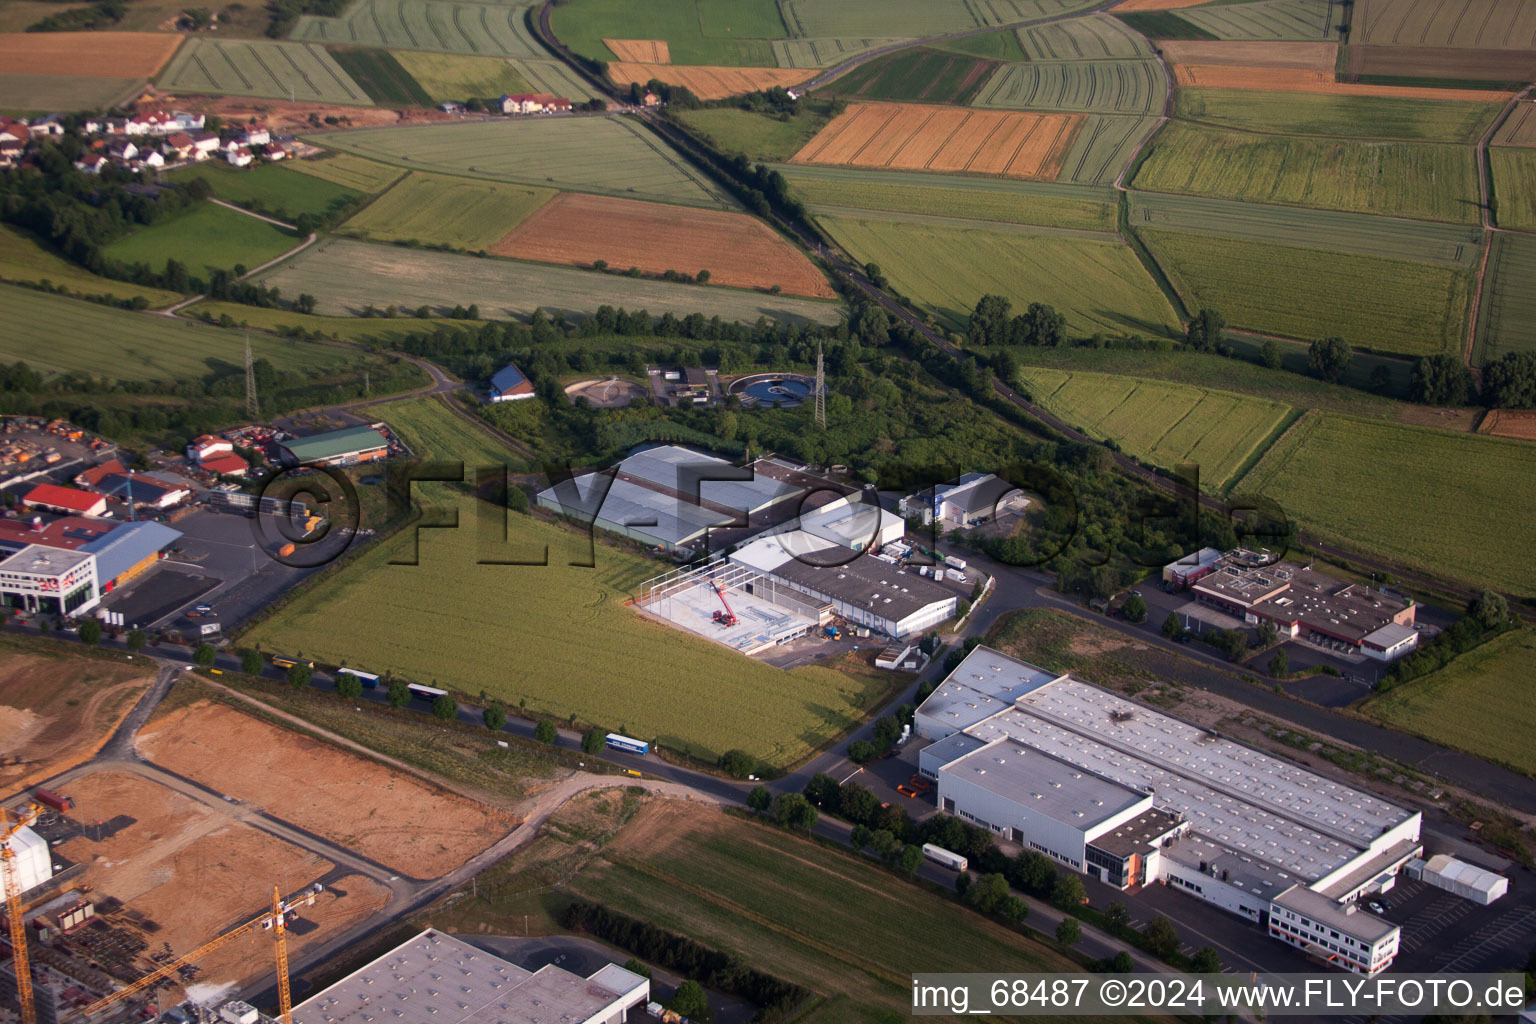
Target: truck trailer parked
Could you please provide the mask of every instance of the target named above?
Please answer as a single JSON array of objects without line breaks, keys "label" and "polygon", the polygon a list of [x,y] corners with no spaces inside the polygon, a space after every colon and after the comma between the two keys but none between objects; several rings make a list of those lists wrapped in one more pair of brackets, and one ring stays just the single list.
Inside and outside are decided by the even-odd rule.
[{"label": "truck trailer parked", "polygon": [[336,676],[349,675],[359,680],[365,689],[376,689],[380,681],[379,675],[347,667],[341,667],[336,671]]},{"label": "truck trailer parked", "polygon": [[925,858],[957,872],[968,870],[968,858],[931,843],[923,845],[923,854]]}]

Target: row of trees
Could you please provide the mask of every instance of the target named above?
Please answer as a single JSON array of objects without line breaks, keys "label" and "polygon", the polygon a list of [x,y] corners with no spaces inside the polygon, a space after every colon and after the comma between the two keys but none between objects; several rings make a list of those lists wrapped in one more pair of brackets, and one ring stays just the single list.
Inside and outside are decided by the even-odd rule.
[{"label": "row of trees", "polygon": [[1034,346],[1054,347],[1067,344],[1066,318],[1049,304],[1032,302],[1023,313],[1012,315],[1012,303],[1007,297],[989,294],[979,299],[969,319],[968,337],[972,343],[989,347],[1012,346]]}]

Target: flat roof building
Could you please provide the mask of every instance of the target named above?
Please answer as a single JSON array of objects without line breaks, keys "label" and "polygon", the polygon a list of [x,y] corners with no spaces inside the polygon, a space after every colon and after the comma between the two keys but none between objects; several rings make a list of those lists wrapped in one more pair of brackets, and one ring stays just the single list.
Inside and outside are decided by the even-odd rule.
[{"label": "flat roof building", "polygon": [[94,555],[97,584],[100,593],[104,595],[146,571],[158,562],[162,552],[182,536],[181,532],[161,523],[150,521],[139,521],[121,524],[109,533],[82,545],[80,550]]},{"label": "flat roof building", "polygon": [[1212,572],[1223,553],[1216,548],[1206,547],[1192,554],[1184,556],[1172,563],[1165,566],[1162,572],[1162,579],[1176,587],[1181,588],[1187,587]]},{"label": "flat roof building", "polygon": [[110,520],[69,517],[43,523],[39,515],[34,521],[0,520],[0,557],[14,553],[31,544],[35,544],[72,551],[114,530],[117,524]]},{"label": "flat roof building", "polygon": [[280,442],[280,447],[286,461],[293,465],[345,466],[381,460],[388,456],[388,440],[373,426],[355,426]]},{"label": "flat roof building", "polygon": [[78,615],[95,606],[101,597],[96,584],[95,557],[88,552],[68,550],[33,544],[0,561],[0,600],[6,607],[29,612],[62,615]]},{"label": "flat roof building", "polygon": [[898,506],[902,516],[920,519],[925,526],[937,521],[943,529],[961,529],[984,522],[1009,511],[1021,511],[1029,505],[1030,499],[1016,486],[990,473],[967,473],[953,482],[902,498]]}]

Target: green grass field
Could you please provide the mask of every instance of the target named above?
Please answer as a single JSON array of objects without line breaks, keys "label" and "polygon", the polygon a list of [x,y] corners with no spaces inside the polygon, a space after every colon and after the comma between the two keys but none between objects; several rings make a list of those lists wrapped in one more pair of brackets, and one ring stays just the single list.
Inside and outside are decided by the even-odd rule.
[{"label": "green grass field", "polygon": [[394,54],[395,58],[434,101],[463,101],[472,97],[485,98],[536,91],[507,60],[501,58],[407,51],[403,50]]},{"label": "green grass field", "polygon": [[756,161],[781,161],[789,159],[805,145],[830,120],[826,115],[806,108],[794,117],[783,119],[767,114],[756,113],[736,108],[721,107],[676,112],[686,125],[707,137],[714,146],[729,154],[741,153]]},{"label": "green grass field", "polygon": [[1527,442],[1428,429],[1322,413],[1308,413],[1278,441],[1254,469],[1237,483],[1236,491],[1270,496],[1305,528],[1350,545],[1379,552],[1449,579],[1526,595],[1536,594],[1536,538],[1529,529],[1528,511],[1536,502],[1536,446]]},{"label": "green grass field", "polygon": [[1215,34],[1179,16],[1177,12],[1170,10],[1128,12],[1114,15],[1131,29],[1151,39],[1214,40],[1218,38]]},{"label": "green grass field", "polygon": [[616,116],[509,120],[369,129],[311,136],[308,141],[397,166],[454,175],[617,196],[733,210],[739,208],[722,189],[664,146],[645,126]]},{"label": "green grass field", "polygon": [[135,231],[111,243],[102,250],[104,258],[129,264],[142,263],[157,271],[164,270],[167,259],[175,259],[185,264],[191,274],[204,278],[211,269],[231,269],[238,265],[251,269],[291,249],[302,241],[292,233],[250,215],[205,201],[161,222]]},{"label": "green grass field", "polygon": [[705,287],[623,276],[573,268],[366,243],[344,238],[327,238],[261,276],[263,283],[280,287],[285,295],[307,292],[318,298],[317,312],[323,316],[355,316],[371,304],[381,310],[393,304],[412,311],[425,304],[444,317],[454,304],[477,304],[486,319],[527,319],[537,307],[579,319],[605,304],[681,316],[697,311],[751,324],[761,316],[774,320],[838,323],[844,312],[840,303],[714,286]]},{"label": "green grass field", "polygon": [[225,94],[337,104],[372,105],[367,93],[322,46],[267,40],[220,40],[196,37],[187,39],[156,80],[160,88],[170,92]]},{"label": "green grass field", "polygon": [[[627,0],[571,0],[553,10],[552,25],[555,35],[575,52],[595,60],[610,61],[618,59],[601,40],[605,39],[659,39],[668,42],[672,63],[682,65],[775,66],[771,41],[796,34],[786,31],[776,0],[668,0],[662,3],[637,4]],[[857,35],[861,33],[814,33],[820,35]]]},{"label": "green grass field", "polygon": [[1151,47],[1142,35],[1129,29],[1123,20],[1097,13],[1069,20],[1022,28],[1016,33],[1025,58],[1034,61],[1102,59],[1106,58],[1151,57]]},{"label": "green grass field", "polygon": [[527,5],[469,2],[465,0],[359,0],[348,7],[342,16],[333,18],[308,15],[301,16],[289,36],[294,40],[331,45],[375,47],[389,49],[433,51],[486,56],[547,58],[548,53],[538,44],[525,23]]},{"label": "green grass field", "polygon": [[1477,141],[1502,106],[1494,103],[1266,91],[1255,89],[1179,88],[1175,95],[1175,115],[1220,127],[1272,134],[1315,135],[1338,137],[1469,143]]},{"label": "green grass field", "polygon": [[[442,398],[434,396],[405,399],[379,408],[378,415],[403,438],[415,457],[427,460],[463,462],[466,466],[466,483],[473,483],[475,467],[501,465],[514,457],[492,434],[452,412]],[[436,487],[431,493],[443,497],[449,496],[446,484],[422,484],[416,486]]]},{"label": "green grass field", "polygon": [[329,51],[338,64],[363,88],[374,102],[386,105],[409,106],[431,106],[433,99],[389,51],[377,49],[356,49],[349,47],[331,47]]},{"label": "green grass field", "polygon": [[1331,140],[1275,136],[1269,137],[1212,129],[1173,120],[1155,137],[1149,155],[1133,179],[1139,189],[1466,223],[1478,222],[1478,195],[1474,154],[1470,148],[1441,144]]},{"label": "green grass field", "polygon": [[1028,59],[1020,46],[1020,41],[1016,32],[1006,30],[945,40],[936,40],[931,46],[942,51],[1001,61],[1020,61]]},{"label": "green grass field", "polygon": [[1497,208],[1497,222],[1499,226],[1536,232],[1536,148],[1493,147],[1489,150]]},{"label": "green grass field", "polygon": [[376,241],[415,241],[474,251],[488,248],[556,193],[552,190],[413,172],[342,225],[341,232]]},{"label": "green grass field", "polygon": [[143,89],[146,80],[139,78],[117,78],[59,75],[7,74],[0,68],[0,109],[16,114],[65,110],[74,111],[100,111],[127,103]]},{"label": "green grass field", "polygon": [[989,78],[974,99],[973,106],[1014,109],[1092,111],[1108,113],[1149,114],[1163,111],[1165,80],[1159,65],[1149,60],[1099,60],[1075,62],[1036,62],[1012,64],[1000,69]]},{"label": "green grass field", "polygon": [[456,331],[477,330],[485,321],[446,319],[419,319],[413,316],[390,318],[331,317],[222,301],[204,300],[187,307],[178,314],[189,319],[201,317],[205,313],[217,318],[227,314],[236,324],[280,334],[296,328],[341,340],[363,343],[378,341],[388,346],[411,333],[435,332],[441,329]]},{"label": "green grass field", "polygon": [[[175,381],[203,375],[216,366],[241,366],[247,335],[178,320],[127,311],[1,284],[0,294],[14,314],[28,322],[48,325],[50,344],[42,346],[24,332],[8,332],[0,342],[0,360],[26,362],[39,372],[64,373],[73,372],[114,379]],[[358,351],[254,334],[248,335],[254,357],[270,359],[281,370],[298,370],[321,378],[356,367],[359,378],[364,367],[382,365],[383,358]]]},{"label": "green grass field", "polygon": [[856,99],[965,104],[972,100],[996,64],[976,57],[925,48],[913,48],[886,55],[862,64],[822,88],[825,93]]},{"label": "green grass field", "polygon": [[218,198],[239,205],[258,209],[278,218],[288,220],[301,214],[319,217],[343,207],[361,197],[361,192],[294,169],[306,165],[296,160],[282,165],[266,163],[239,170],[221,161],[211,161],[172,170],[164,175],[168,180],[179,182],[200,179],[207,181]]},{"label": "green grass field", "polygon": [[1279,403],[1244,395],[1132,377],[1028,367],[1020,371],[1020,380],[1036,403],[1098,439],[1113,439],[1130,455],[1167,469],[1191,462],[1200,466],[1202,487],[1219,492],[1270,440],[1292,410]]},{"label": "green grass field", "polygon": [[1058,181],[1082,184],[1112,184],[1135,155],[1142,139],[1148,136],[1157,126],[1158,118],[1091,114],[1086,118],[1065,157]]},{"label": "green grass field", "polygon": [[1474,361],[1479,364],[1487,363],[1510,351],[1536,351],[1536,288],[1531,287],[1536,278],[1536,237],[1500,231],[1494,235],[1480,312]]},{"label": "green grass field", "polygon": [[1132,192],[1129,196],[1129,224],[1136,229],[1176,230],[1303,247],[1326,245],[1330,250],[1475,268],[1480,261],[1482,230],[1480,226],[1409,220],[1353,213],[1278,206],[1166,193]]},{"label": "green grass field", "polygon": [[[459,529],[421,531],[418,565],[389,565],[412,557],[417,535],[411,530],[364,553],[348,570],[304,592],[248,635],[250,641],[274,651],[299,651],[316,660],[365,664],[474,696],[482,693],[536,713],[583,721],[657,740],[665,747],[713,760],[721,750],[738,747],[785,767],[861,719],[885,690],[880,679],[851,677],[820,666],[783,672],[678,629],[650,621],[624,604],[636,586],[666,566],[598,543],[595,553],[574,533],[513,512],[507,520],[508,543],[482,541],[478,516],[491,510],[459,498]],[[448,411],[421,409],[402,418],[392,406],[380,413],[428,458],[472,461],[492,456],[478,449],[462,451],[453,425],[421,421],[412,416],[448,417]],[[533,658],[525,671],[508,671],[504,650],[512,643]],[[486,559],[543,559],[547,549],[549,565],[479,564]],[[570,565],[595,556],[596,569]]]},{"label": "green grass field", "polygon": [[771,41],[771,46],[774,62],[778,67],[797,68],[816,68],[834,66],[859,54],[899,42],[899,38],[882,37],[878,38],[818,38],[814,39],[796,38]]},{"label": "green grass field", "polygon": [[309,158],[288,163],[285,168],[366,194],[373,194],[383,190],[403,176],[407,172],[398,167],[379,163],[348,154],[328,153],[321,157]]},{"label": "green grass field", "polygon": [[1536,684],[1536,633],[1528,629],[1509,632],[1460,657],[1447,667],[1366,701],[1359,709],[1391,727],[1510,766],[1529,775],[1536,775],[1536,749],[1529,740],[1536,723],[1535,706],[1526,698]]},{"label": "green grass field", "polygon": [[53,286],[66,288],[75,293],[94,296],[106,295],[126,301],[140,295],[154,308],[172,305],[182,297],[176,293],[96,276],[45,249],[31,238],[9,226],[0,225],[0,281],[22,283],[50,282]]},{"label": "green grass field", "polygon": [[1111,190],[1050,183],[1020,182],[974,176],[946,175],[794,165],[780,168],[798,198],[824,212],[831,209],[863,209],[1107,232],[1116,230],[1116,196]]},{"label": "green grass field", "polygon": [[1461,351],[1470,293],[1470,273],[1443,266],[1184,233],[1141,230],[1140,234],[1189,309],[1217,308],[1234,327],[1306,340],[1338,335],[1356,347],[1408,355]]},{"label": "green grass field", "polygon": [[1099,331],[1170,337],[1178,332],[1172,309],[1126,243],[1115,240],[943,226],[880,217],[820,217],[820,222],[860,263],[877,262],[894,287],[955,326],[963,325],[979,297],[989,293],[1007,296],[1020,309],[1035,301],[1049,303],[1066,316],[1071,333],[1085,337]]},{"label": "green grass field", "polygon": [[1238,40],[1323,40],[1336,38],[1341,19],[1348,20],[1341,5],[1331,0],[1240,0],[1229,4],[1211,4],[1179,9],[1178,16],[1219,39]]}]

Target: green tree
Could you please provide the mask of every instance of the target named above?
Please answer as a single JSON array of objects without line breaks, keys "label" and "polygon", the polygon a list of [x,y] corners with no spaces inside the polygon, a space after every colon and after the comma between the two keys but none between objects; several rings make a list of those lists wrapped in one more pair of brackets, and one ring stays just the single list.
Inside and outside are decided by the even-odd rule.
[{"label": "green tree", "polygon": [[1076,945],[1082,938],[1081,927],[1077,919],[1071,916],[1065,916],[1059,924],[1055,932],[1056,940],[1063,945],[1069,947]]},{"label": "green tree", "polygon": [[1080,876],[1073,874],[1063,874],[1058,877],[1052,891],[1052,900],[1055,905],[1064,909],[1074,908],[1082,904],[1086,898],[1086,890]]},{"label": "green tree", "polygon": [[1224,343],[1225,320],[1221,312],[1211,309],[1203,309],[1192,319],[1187,330],[1186,340],[1189,345],[1198,351],[1214,351]]},{"label": "green tree", "polygon": [[1127,620],[1136,623],[1144,622],[1149,612],[1145,601],[1140,595],[1132,594],[1123,605],[1122,611]]},{"label": "green tree", "polygon": [[1276,678],[1282,678],[1289,674],[1288,657],[1286,651],[1282,648],[1277,650],[1269,662],[1268,668],[1271,675]]},{"label": "green tree", "polygon": [[1011,301],[1005,297],[986,293],[977,302],[969,320],[969,339],[974,346],[991,346],[1004,344],[1008,339],[1009,316],[1011,309]]},{"label": "green tree", "polygon": [[650,979],[653,977],[651,968],[636,958],[630,957],[624,965],[624,969],[634,974]]},{"label": "green tree", "polygon": [[507,717],[505,709],[500,704],[491,704],[484,708],[482,714],[482,721],[486,728],[493,731],[501,731],[505,725]]},{"label": "green tree", "polygon": [[850,744],[848,750],[848,758],[856,764],[864,764],[874,759],[881,752],[871,741],[859,740]]},{"label": "green tree", "polygon": [[1464,405],[1474,393],[1474,383],[1471,373],[1458,354],[1440,353],[1418,359],[1412,370],[1410,385],[1410,398],[1417,403],[1435,405]]},{"label": "green tree", "polygon": [[673,997],[666,1005],[668,1009],[690,1020],[707,1021],[711,1019],[711,1012],[705,991],[697,981],[688,980],[681,983]]},{"label": "green tree", "polygon": [[535,731],[535,739],[540,742],[553,745],[558,741],[558,730],[554,722],[548,719],[543,719],[538,722]]},{"label": "green tree", "polygon": [[1161,629],[1162,634],[1169,639],[1173,639],[1183,632],[1183,628],[1177,614],[1171,611],[1165,619]]},{"label": "green tree", "polygon": [[143,649],[147,642],[147,636],[142,630],[135,628],[128,633],[125,640],[125,647],[131,652],[137,653]]},{"label": "green tree", "polygon": [[1165,960],[1177,953],[1181,944],[1178,934],[1168,917],[1157,915],[1142,929],[1147,949],[1159,957]]},{"label": "green tree", "polygon": [[193,662],[202,667],[208,667],[213,665],[217,656],[217,652],[211,644],[205,643],[200,643],[193,652]]},{"label": "green tree", "polygon": [[260,651],[253,649],[247,649],[241,653],[241,670],[248,675],[260,675],[265,665],[265,660]]},{"label": "green tree", "polygon": [[914,844],[908,844],[903,847],[899,859],[899,866],[903,873],[914,876],[924,860],[921,848]]},{"label": "green tree", "polygon": [[747,804],[750,809],[756,812],[761,813],[768,810],[772,802],[772,796],[769,790],[763,785],[757,785],[747,795]]},{"label": "green tree", "polygon": [[387,702],[390,707],[398,709],[406,707],[410,703],[411,693],[406,683],[400,680],[395,680],[390,683],[387,692]]},{"label": "green tree", "polygon": [[757,759],[743,750],[737,749],[732,749],[721,754],[718,760],[718,767],[732,777],[738,779],[744,779],[755,773],[757,765]]},{"label": "green tree", "polygon": [[289,685],[296,689],[301,689],[309,685],[313,676],[313,669],[306,662],[297,662],[287,669],[286,677]]},{"label": "green tree", "polygon": [[850,842],[854,850],[861,851],[868,845],[872,835],[871,830],[866,826],[862,824],[857,824],[853,826],[850,835]]},{"label": "green tree", "polygon": [[817,820],[817,809],[800,793],[782,793],[772,799],[770,810],[773,820],[780,825],[809,832]]},{"label": "green tree", "polygon": [[1008,921],[1018,923],[1026,919],[1029,912],[1029,906],[1025,901],[1017,896],[1011,894],[1003,900],[998,909],[998,913]]},{"label": "green tree", "polygon": [[1509,622],[1510,618],[1508,603],[1504,596],[1492,590],[1483,590],[1469,603],[1467,615],[1486,630],[1495,629]]},{"label": "green tree", "polygon": [[1123,902],[1118,900],[1112,902],[1105,907],[1104,916],[1106,923],[1116,930],[1123,928],[1129,924],[1130,918],[1129,910]]},{"label": "green tree", "polygon": [[435,698],[432,704],[432,712],[435,718],[441,721],[452,721],[457,717],[458,705],[454,698],[448,694],[441,694]]},{"label": "green tree", "polygon": [[1283,360],[1282,353],[1279,343],[1273,339],[1266,339],[1260,350],[1260,363],[1267,368],[1277,370],[1282,368]]},{"label": "green tree", "polygon": [[594,726],[586,730],[582,735],[581,748],[584,753],[594,755],[602,752],[606,745],[606,735],[602,729]]},{"label": "green tree", "polygon": [[1214,948],[1208,945],[1202,947],[1192,956],[1191,961],[1192,970],[1196,973],[1203,974],[1218,974],[1222,972],[1222,965],[1218,955]]},{"label": "green tree", "polygon": [[1109,971],[1113,973],[1119,973],[1123,974],[1130,973],[1134,970],[1134,962],[1129,952],[1122,950],[1113,957],[1109,966]]},{"label": "green tree", "polygon": [[356,699],[362,696],[363,686],[361,679],[350,673],[338,673],[335,677],[335,691],[338,696],[347,699]]},{"label": "green tree", "polygon": [[1342,376],[1352,360],[1353,354],[1352,348],[1341,338],[1329,337],[1313,342],[1308,351],[1308,368],[1313,375],[1328,382],[1337,382]]},{"label": "green tree", "polygon": [[91,618],[81,622],[78,631],[79,640],[87,645],[94,646],[100,643],[102,636],[102,626],[99,620]]},{"label": "green tree", "polygon": [[1484,401],[1490,406],[1496,408],[1536,408],[1536,353],[1525,351],[1510,351],[1483,367]]},{"label": "green tree", "polygon": [[711,272],[707,269],[700,269],[695,276],[695,281],[699,284],[707,284],[711,278]]},{"label": "green tree", "polygon": [[1006,877],[1000,873],[990,873],[979,876],[968,888],[964,897],[966,902],[975,909],[987,915],[999,910],[1011,893]]}]

